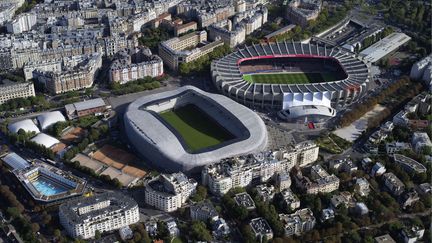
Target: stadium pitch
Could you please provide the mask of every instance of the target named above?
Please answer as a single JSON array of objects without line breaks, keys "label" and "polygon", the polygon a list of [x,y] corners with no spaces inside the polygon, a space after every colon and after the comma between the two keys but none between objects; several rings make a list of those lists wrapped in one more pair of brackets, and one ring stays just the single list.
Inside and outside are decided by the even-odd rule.
[{"label": "stadium pitch", "polygon": [[189,104],[172,110],[166,111],[159,114],[182,138],[187,147],[187,152],[194,153],[203,149],[217,145],[221,143],[236,138],[232,134],[225,129],[199,108],[193,104]]},{"label": "stadium pitch", "polygon": [[331,73],[254,73],[252,74],[244,74],[243,77],[244,80],[250,83],[278,84],[304,84],[311,83],[330,82],[338,79]]}]

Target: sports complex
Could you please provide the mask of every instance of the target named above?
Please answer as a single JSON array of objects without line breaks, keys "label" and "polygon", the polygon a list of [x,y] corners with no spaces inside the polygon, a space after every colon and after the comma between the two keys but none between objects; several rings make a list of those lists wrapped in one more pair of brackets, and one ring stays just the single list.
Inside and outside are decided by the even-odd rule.
[{"label": "sports complex", "polygon": [[23,186],[35,200],[45,203],[49,203],[57,201],[61,201],[71,197],[82,195],[85,190],[86,185],[86,181],[70,173],[59,169],[37,160],[32,163],[24,159],[15,153],[10,153],[1,158],[11,169],[13,173]]},{"label": "sports complex", "polygon": [[367,91],[370,77],[370,68],[368,64],[360,59],[354,54],[337,47],[331,48],[324,45],[310,43],[306,44],[294,42],[278,42],[266,44],[255,44],[236,51],[222,58],[212,62],[211,68],[212,78],[217,88],[228,97],[250,107],[278,111],[279,117],[288,120],[308,119],[310,121],[319,121],[326,118],[335,116],[337,110],[357,100]]},{"label": "sports complex", "polygon": [[216,162],[223,158],[256,152],[265,149],[268,139],[265,124],[258,115],[244,106],[222,95],[208,93],[191,86],[185,86],[175,90],[151,95],[140,98],[130,104],[124,116],[125,130],[130,141],[137,151],[146,158],[155,163],[154,165],[168,171],[189,171],[195,168]]}]

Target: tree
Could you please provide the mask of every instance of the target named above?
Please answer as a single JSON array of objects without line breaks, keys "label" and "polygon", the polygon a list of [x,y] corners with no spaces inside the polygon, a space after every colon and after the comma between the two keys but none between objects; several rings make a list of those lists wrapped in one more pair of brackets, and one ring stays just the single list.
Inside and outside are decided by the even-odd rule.
[{"label": "tree", "polygon": [[60,230],[59,229],[55,229],[53,233],[54,237],[57,239],[59,239],[61,236],[62,235]]},{"label": "tree", "polygon": [[98,230],[96,230],[95,233],[95,239],[97,240],[101,239],[101,232]]},{"label": "tree", "polygon": [[51,215],[47,214],[46,211],[44,211],[42,217],[42,221],[44,225],[45,225],[49,224],[52,218]]},{"label": "tree", "polygon": [[143,231],[145,232],[141,232],[142,236],[142,241],[145,243],[151,243],[152,241],[148,233],[146,232],[148,231]]},{"label": "tree", "polygon": [[142,235],[138,232],[134,232],[133,239],[135,242],[139,242],[142,238]]},{"label": "tree", "polygon": [[252,231],[251,227],[248,225],[244,225],[241,230],[244,242],[249,243],[254,243],[256,242],[256,238],[254,233]]},{"label": "tree", "polygon": [[191,226],[190,231],[190,235],[192,238],[193,239],[197,241],[205,241],[209,242],[212,240],[212,236],[211,234],[206,227],[205,223],[201,221],[194,221]]},{"label": "tree", "polygon": [[32,223],[31,226],[32,231],[36,233],[37,232],[40,230],[40,227],[38,223]]},{"label": "tree", "polygon": [[199,202],[204,200],[205,198],[206,200],[207,194],[207,188],[201,185],[197,186],[196,192],[191,198],[192,201]]},{"label": "tree", "polygon": [[170,236],[170,234],[166,224],[163,222],[159,221],[158,223],[157,221],[157,229],[158,235],[157,233],[158,238],[163,239],[169,238]]}]

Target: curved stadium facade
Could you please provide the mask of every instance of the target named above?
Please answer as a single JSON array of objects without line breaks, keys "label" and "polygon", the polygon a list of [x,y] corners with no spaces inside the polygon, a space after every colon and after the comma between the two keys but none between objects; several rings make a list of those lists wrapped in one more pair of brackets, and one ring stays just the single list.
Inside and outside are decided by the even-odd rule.
[{"label": "curved stadium facade", "polygon": [[130,141],[137,151],[154,163],[154,165],[167,171],[190,171],[195,168],[216,162],[223,158],[256,152],[265,149],[268,140],[266,126],[259,116],[244,106],[222,95],[208,93],[191,86],[185,86],[175,90],[151,95],[140,98],[130,104],[124,116],[125,130]]},{"label": "curved stadium facade", "polygon": [[337,47],[331,48],[317,44],[305,44],[293,42],[278,42],[267,44],[257,44],[240,49],[222,58],[212,62],[211,68],[212,78],[217,88],[225,95],[247,106],[275,110],[279,111],[279,115],[287,119],[295,119],[307,117],[313,120],[319,120],[320,118],[331,117],[336,114],[336,110],[359,99],[368,89],[370,73],[370,68],[368,64],[357,58],[354,54]]}]

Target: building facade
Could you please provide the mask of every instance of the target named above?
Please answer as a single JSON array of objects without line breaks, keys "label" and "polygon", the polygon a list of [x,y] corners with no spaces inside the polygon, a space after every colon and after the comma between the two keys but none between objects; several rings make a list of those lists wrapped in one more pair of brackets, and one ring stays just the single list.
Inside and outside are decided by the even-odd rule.
[{"label": "building facade", "polygon": [[109,78],[110,82],[117,82],[121,84],[127,83],[127,82],[148,77],[157,77],[163,75],[163,62],[161,58],[156,55],[152,55],[150,49],[139,48],[129,50],[125,50],[119,53],[118,54],[118,59],[114,60],[112,64],[109,71]]},{"label": "building facade", "polygon": [[14,82],[7,80],[2,80],[2,82],[0,85],[0,104],[2,104],[8,101],[9,100],[17,98],[23,98],[35,96],[35,93],[34,86],[33,82]]},{"label": "building facade", "polygon": [[10,33],[17,34],[23,32],[25,32],[31,30],[34,25],[36,25],[37,19],[36,14],[32,13],[23,13],[18,16],[13,20],[7,23],[6,26],[8,32]]},{"label": "building facade", "polygon": [[87,55],[80,55],[62,58],[60,59],[53,59],[53,61],[44,61],[30,62],[24,66],[24,70],[26,78],[36,78],[39,83],[43,84],[50,93],[57,94],[91,87],[102,64],[102,55],[98,53]]},{"label": "building facade", "polygon": [[191,195],[195,193],[197,182],[192,179],[188,179],[183,173],[179,172],[180,173],[168,174],[162,174],[159,176],[150,180],[145,183],[145,201],[147,204],[165,212],[171,212],[175,211],[183,205]]},{"label": "building facade", "polygon": [[[163,60],[165,65],[166,65],[173,70],[177,70],[181,62],[182,63],[186,63],[191,62],[213,51],[215,48],[223,45],[223,43],[220,39],[209,43],[207,41],[207,31],[197,31],[180,37],[175,37],[159,44],[159,55]],[[205,44],[201,48],[196,46],[201,43]]]},{"label": "building facade", "polygon": [[287,17],[290,22],[301,25],[301,26],[305,26],[307,25],[309,21],[316,19],[318,17],[322,7],[322,3],[321,0],[293,0],[289,2],[287,9]]},{"label": "building facade", "polygon": [[280,214],[279,217],[284,223],[285,233],[286,236],[299,235],[300,235],[305,232],[309,231],[313,229],[316,223],[316,220],[311,209],[307,208],[302,209],[298,210],[294,213],[292,214]]},{"label": "building facade", "polygon": [[131,198],[119,193],[110,192],[95,196],[71,201],[61,205],[59,208],[59,213],[60,223],[71,237],[76,238],[88,239],[94,237],[97,230],[101,233],[119,229],[138,222],[139,220],[139,208],[137,203]]}]

